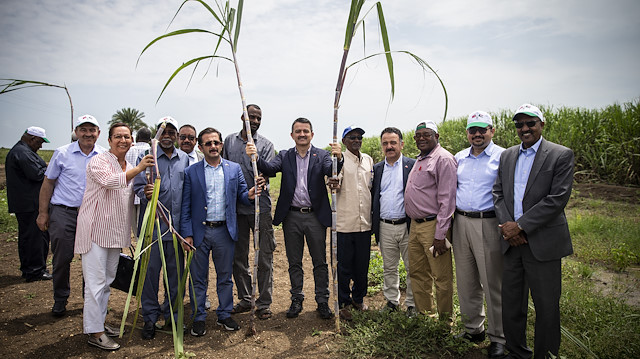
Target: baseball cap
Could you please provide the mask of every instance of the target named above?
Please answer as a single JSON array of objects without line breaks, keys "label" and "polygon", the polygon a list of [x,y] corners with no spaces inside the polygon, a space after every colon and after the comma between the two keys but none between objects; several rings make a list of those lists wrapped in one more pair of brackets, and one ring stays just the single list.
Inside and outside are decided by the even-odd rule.
[{"label": "baseball cap", "polygon": [[473,127],[478,127],[485,128],[489,126],[493,126],[492,119],[490,115],[486,112],[482,111],[476,111],[472,113],[468,117],[466,129]]},{"label": "baseball cap", "polygon": [[525,114],[533,117],[537,117],[542,121],[540,122],[545,122],[544,116],[539,108],[530,104],[524,104],[519,107],[514,115],[513,120],[515,121],[516,116],[519,114]]},{"label": "baseball cap", "polygon": [[426,122],[422,122],[417,125],[416,130],[416,131],[420,129],[426,128],[431,129],[436,133],[438,133],[437,125],[433,122],[432,121],[428,121]]},{"label": "baseball cap", "polygon": [[91,115],[86,114],[77,118],[75,124],[74,128],[76,128],[85,123],[89,123],[98,127],[99,127],[99,124],[97,120]]},{"label": "baseball cap", "polygon": [[169,116],[166,116],[161,118],[157,121],[156,128],[164,122],[168,125],[170,124],[175,127],[176,131],[179,128],[178,125],[177,121],[173,118]]},{"label": "baseball cap", "polygon": [[346,128],[345,128],[342,135],[343,140],[347,134],[352,131],[356,131],[361,135],[362,135],[366,132],[361,128],[357,127],[353,128],[351,125]]},{"label": "baseball cap", "polygon": [[50,141],[46,138],[46,134],[44,129],[40,127],[32,126],[28,128],[25,132],[31,135],[39,137],[43,139],[46,143],[50,143]]}]

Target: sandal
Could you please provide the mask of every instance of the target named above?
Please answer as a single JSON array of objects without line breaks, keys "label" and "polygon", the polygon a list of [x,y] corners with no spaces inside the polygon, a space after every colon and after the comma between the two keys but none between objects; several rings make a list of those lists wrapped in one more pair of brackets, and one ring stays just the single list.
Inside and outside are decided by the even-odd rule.
[{"label": "sandal", "polygon": [[269,308],[265,308],[261,309],[257,309],[255,314],[257,318],[261,320],[265,320],[270,318],[272,317],[272,313]]},{"label": "sandal", "polygon": [[238,303],[232,308],[231,313],[232,314],[236,314],[248,312],[251,310],[251,307],[246,307]]}]

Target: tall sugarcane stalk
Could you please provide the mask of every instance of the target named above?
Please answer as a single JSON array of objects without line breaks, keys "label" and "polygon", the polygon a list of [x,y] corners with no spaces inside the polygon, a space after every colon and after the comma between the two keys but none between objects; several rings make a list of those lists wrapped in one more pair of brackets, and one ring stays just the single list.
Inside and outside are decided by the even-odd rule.
[{"label": "tall sugarcane stalk", "polygon": [[[164,38],[190,33],[206,33],[214,35],[217,39],[217,43],[213,54],[192,59],[184,63],[175,70],[166,83],[158,98],[158,101],[169,84],[178,73],[185,68],[193,64],[196,66],[203,60],[212,60],[216,58],[222,59],[230,61],[234,64],[238,86],[242,104],[245,130],[248,143],[254,144],[249,121],[248,111],[246,107],[246,98],[244,94],[236,52],[240,29],[244,0],[238,0],[237,10],[229,6],[229,1],[225,1],[222,6],[217,0],[216,3],[218,12],[212,9],[207,3],[202,0],[191,0],[197,2],[207,9],[215,19],[217,23],[221,25],[222,29],[220,33],[215,33],[207,30],[197,29],[187,29],[177,30],[158,37],[149,43],[142,51],[140,56],[154,43]],[[256,311],[255,304],[257,289],[257,272],[259,252],[260,207],[259,194],[255,196],[254,247],[254,263],[252,285],[251,314],[251,324],[246,335],[252,335],[256,333],[254,320]],[[222,56],[216,54],[222,40],[229,44],[232,56],[232,59]],[[251,157],[255,185],[257,186],[259,175],[257,167],[257,153]],[[188,0],[184,0],[174,17],[175,18],[184,5]]]},{"label": "tall sugarcane stalk", "polygon": [[[338,113],[340,104],[340,100],[347,71],[352,66],[362,61],[378,55],[385,55],[390,82],[391,101],[395,92],[395,86],[393,62],[385,19],[380,1],[376,2],[361,18],[360,14],[363,6],[366,0],[352,0],[345,33],[345,37],[342,60],[340,66],[335,93],[334,102],[333,135],[333,143],[337,145],[338,139]],[[356,31],[361,24],[363,27],[363,37],[364,35],[364,19],[374,8],[375,7],[378,19],[384,52],[369,55],[347,66],[347,60],[352,41]],[[332,187],[331,192],[332,227],[331,228],[331,244],[332,250],[331,255],[332,273],[334,293],[334,307],[336,311],[335,323],[336,331],[340,330],[337,273],[337,214],[336,210],[337,200],[337,189]],[[429,70],[435,74],[443,88],[445,97],[445,109],[443,121],[446,116],[448,104],[448,98],[444,84],[436,72],[423,60],[419,57],[407,51],[393,51],[400,53],[407,54],[421,66],[424,71]],[[337,157],[332,154],[332,179],[337,181]]]}]

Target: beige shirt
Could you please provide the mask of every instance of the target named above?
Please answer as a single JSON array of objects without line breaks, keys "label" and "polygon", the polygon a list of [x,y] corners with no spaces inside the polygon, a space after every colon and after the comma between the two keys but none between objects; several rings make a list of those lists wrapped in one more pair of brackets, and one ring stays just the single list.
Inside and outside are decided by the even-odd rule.
[{"label": "beige shirt", "polygon": [[373,177],[373,159],[367,154],[361,153],[359,158],[349,151],[343,152],[344,163],[341,171],[339,177],[341,188],[337,195],[337,221],[336,226],[338,232],[346,233],[355,232],[362,232],[371,230],[371,189]]}]

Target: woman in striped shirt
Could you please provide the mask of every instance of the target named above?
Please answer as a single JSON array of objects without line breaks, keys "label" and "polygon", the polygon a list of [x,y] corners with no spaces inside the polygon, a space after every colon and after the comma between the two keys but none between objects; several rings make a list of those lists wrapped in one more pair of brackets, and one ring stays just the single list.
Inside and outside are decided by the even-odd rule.
[{"label": "woman in striped shirt", "polygon": [[129,246],[131,242],[131,223],[133,212],[133,202],[132,181],[135,176],[154,164],[153,156],[147,154],[135,167],[124,159],[132,143],[131,129],[125,123],[115,123],[110,126],[108,142],[111,150],[93,157],[87,166],[86,177],[86,188],[78,215],[74,252],[82,255],[83,276],[85,280],[83,322],[84,333],[90,334],[89,344],[108,350],[117,350],[120,346],[108,336],[119,336],[119,331],[105,325],[105,321],[110,290],[109,286],[115,277],[121,249]]}]

